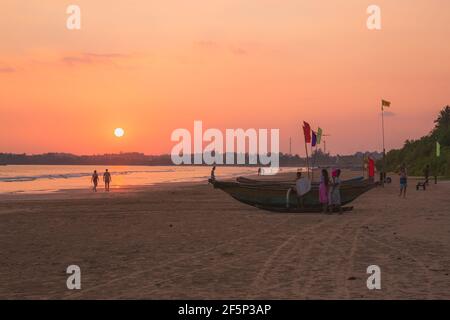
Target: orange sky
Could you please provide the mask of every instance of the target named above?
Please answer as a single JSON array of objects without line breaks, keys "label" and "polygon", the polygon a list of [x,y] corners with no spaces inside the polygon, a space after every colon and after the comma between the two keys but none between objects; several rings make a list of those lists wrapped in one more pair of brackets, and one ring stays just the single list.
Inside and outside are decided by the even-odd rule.
[{"label": "orange sky", "polygon": [[[137,151],[149,154],[169,153],[175,143],[170,141],[172,130],[179,128],[193,129],[193,120],[202,120],[205,128],[280,128],[281,151],[287,152],[290,135],[293,142],[293,152],[304,154],[300,124],[305,119],[315,128],[319,125],[330,135],[326,145],[332,153],[351,153],[362,150],[381,150],[380,98],[392,101],[391,113],[386,117],[386,148],[400,147],[405,139],[420,137],[430,130],[439,109],[450,102],[450,0],[323,0],[214,0],[210,1],[88,0],[67,1],[53,0],[3,0],[0,27],[0,152],[70,152],[80,154]],[[366,28],[367,10],[369,4],[378,4],[382,11],[382,31],[371,31]],[[81,30],[66,30],[66,8],[70,3],[81,6]],[[123,127],[127,133],[122,139],[115,138],[112,131],[117,127]]]}]

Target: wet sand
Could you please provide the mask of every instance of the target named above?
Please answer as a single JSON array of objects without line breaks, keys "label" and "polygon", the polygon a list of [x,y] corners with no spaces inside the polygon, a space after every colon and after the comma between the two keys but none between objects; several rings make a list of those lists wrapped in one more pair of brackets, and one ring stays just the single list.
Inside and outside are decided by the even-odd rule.
[{"label": "wet sand", "polygon": [[[407,199],[398,198],[398,179],[393,184],[371,190],[352,203],[354,210],[342,215],[268,213],[239,203],[221,191],[204,184],[168,184],[146,188],[116,190],[112,193],[64,192],[48,195],[24,195],[0,198],[0,298],[63,299],[93,298],[198,299],[315,299],[415,299],[450,299],[450,183],[431,184],[427,191],[416,191],[411,180]],[[81,290],[68,290],[66,268],[73,263],[81,268]],[[381,290],[368,290],[366,268],[375,264],[381,267]]]}]

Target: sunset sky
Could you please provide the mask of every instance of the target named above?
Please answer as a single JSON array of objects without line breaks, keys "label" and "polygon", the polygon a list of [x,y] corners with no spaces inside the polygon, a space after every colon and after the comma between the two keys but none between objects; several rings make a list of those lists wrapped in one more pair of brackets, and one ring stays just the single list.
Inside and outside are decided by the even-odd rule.
[{"label": "sunset sky", "polygon": [[[318,125],[328,134],[327,147],[332,153],[344,154],[368,150],[381,150],[381,130],[380,103],[382,98],[393,102],[386,119],[386,149],[400,147],[406,139],[417,138],[428,133],[439,110],[450,102],[450,1],[446,0],[202,0],[163,0],[73,0],[2,0],[0,27],[0,152],[28,153],[63,152],[86,154],[136,151],[151,154],[169,153],[175,143],[170,140],[171,132],[179,127],[193,130],[193,120],[202,120],[205,128],[280,128],[281,150],[287,153],[291,136],[294,153],[304,154],[301,122],[306,119],[315,129]],[[368,30],[366,9],[371,3],[381,6],[382,30]],[[66,9],[72,3],[81,7],[81,30],[68,30]],[[115,127],[125,128],[125,134],[121,139],[114,136]]]}]

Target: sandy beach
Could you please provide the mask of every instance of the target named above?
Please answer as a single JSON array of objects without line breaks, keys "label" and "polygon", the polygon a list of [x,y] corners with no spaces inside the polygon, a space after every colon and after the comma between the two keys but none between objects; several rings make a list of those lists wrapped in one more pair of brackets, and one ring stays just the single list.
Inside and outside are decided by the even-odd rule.
[{"label": "sandy beach", "polygon": [[[450,299],[450,212],[450,183],[431,184],[427,191],[416,191],[411,180],[407,199],[400,199],[397,194],[398,182],[395,178],[393,184],[371,190],[352,203],[354,210],[343,215],[269,213],[237,202],[226,194],[204,183],[188,184],[166,184],[139,189],[116,190],[112,193],[64,192],[45,195],[19,195],[0,198],[0,298],[53,299],[117,298],[174,299],[399,299]],[[66,286],[66,268],[73,264],[80,266],[82,290],[68,290]],[[366,268],[374,264],[381,267],[381,290],[368,290]]]}]

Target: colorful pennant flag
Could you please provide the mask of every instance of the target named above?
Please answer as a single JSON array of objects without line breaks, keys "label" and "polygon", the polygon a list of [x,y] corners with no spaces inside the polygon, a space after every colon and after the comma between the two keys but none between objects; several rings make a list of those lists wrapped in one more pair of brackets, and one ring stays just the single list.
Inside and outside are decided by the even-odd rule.
[{"label": "colorful pennant flag", "polygon": [[311,145],[312,147],[316,146],[317,140],[317,136],[315,132],[313,130],[312,133],[312,138]]},{"label": "colorful pennant flag", "polygon": [[310,143],[311,141],[311,132],[310,125],[306,122],[304,121],[303,129],[305,138],[305,143]]},{"label": "colorful pennant flag", "polygon": [[317,133],[317,144],[320,144],[322,135],[322,130],[319,126]]},{"label": "colorful pennant flag", "polygon": [[436,157],[440,157],[440,146],[439,142],[436,142]]}]

